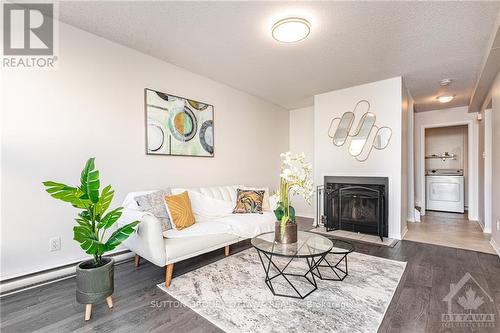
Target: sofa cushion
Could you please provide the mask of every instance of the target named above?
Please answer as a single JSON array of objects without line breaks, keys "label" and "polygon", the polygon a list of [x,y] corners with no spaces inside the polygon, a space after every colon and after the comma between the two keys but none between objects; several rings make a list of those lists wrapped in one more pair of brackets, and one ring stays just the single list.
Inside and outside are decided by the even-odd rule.
[{"label": "sofa cushion", "polygon": [[270,202],[270,191],[268,187],[254,187],[242,186],[238,188],[249,190],[261,190],[265,191],[264,194],[262,206],[262,210],[265,211],[271,211]]},{"label": "sofa cushion", "polygon": [[220,248],[226,245],[237,242],[239,238],[232,234],[217,234],[213,235],[210,235],[182,238],[165,238],[164,240],[166,255],[166,262],[171,263],[179,261]]},{"label": "sofa cushion", "polygon": [[[233,185],[229,186],[206,187],[198,188],[189,188],[190,191],[194,191],[215,199],[223,200],[232,202],[233,206],[236,204],[237,188],[241,188],[243,185]],[[172,188],[172,193],[177,194],[187,190],[188,189],[182,188]]]},{"label": "sofa cushion", "polygon": [[231,233],[231,227],[227,224],[212,220],[202,220],[200,221],[196,221],[196,223],[184,229],[180,230],[171,229],[166,231],[162,233],[165,238],[181,238],[201,236],[215,234]]},{"label": "sofa cushion", "polygon": [[218,220],[218,222],[223,223],[227,225],[231,228],[231,233],[232,233],[242,238],[250,238],[254,237],[259,234],[266,232],[274,231],[274,225],[276,218],[272,212],[264,212],[261,214],[231,214],[225,217]]},{"label": "sofa cushion", "polygon": [[122,204],[122,205],[125,209],[136,210],[141,210],[135,198],[136,197],[152,193],[157,191],[159,190],[149,190],[145,191],[141,191],[131,192],[127,194]]},{"label": "sofa cushion", "polygon": [[262,213],[262,207],[263,199],[265,191],[261,190],[253,190],[237,189],[237,199],[236,206],[233,211],[233,213],[243,214],[246,213]]},{"label": "sofa cushion", "polygon": [[[153,191],[153,192],[136,196],[134,198],[138,208],[142,211],[150,213],[157,218],[160,222],[162,227],[162,231],[172,229],[171,221],[164,203],[164,197],[170,194],[170,188],[165,190]],[[131,204],[128,204],[128,209],[130,209]]]},{"label": "sofa cushion", "polygon": [[191,203],[193,213],[196,221],[203,220],[220,218],[232,213],[234,205],[231,201],[222,200],[211,197],[196,191],[191,190],[187,190]]},{"label": "sofa cushion", "polygon": [[191,226],[195,223],[195,219],[193,213],[190,199],[187,191],[185,191],[180,194],[165,196],[166,205],[171,221],[175,227],[176,230],[181,230],[187,228]]}]

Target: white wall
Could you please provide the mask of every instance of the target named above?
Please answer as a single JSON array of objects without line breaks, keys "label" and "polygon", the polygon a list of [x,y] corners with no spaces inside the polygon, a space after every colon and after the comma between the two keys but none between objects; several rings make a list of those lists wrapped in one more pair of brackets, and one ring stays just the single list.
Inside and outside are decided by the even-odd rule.
[{"label": "white wall", "polygon": [[[425,128],[430,128],[468,124],[470,127],[468,134],[468,145],[470,149],[468,155],[469,165],[468,169],[469,179],[468,201],[469,215],[469,219],[474,220],[478,220],[478,214],[477,203],[478,197],[477,193],[478,189],[478,126],[476,118],[476,113],[468,113],[467,107],[456,107],[447,109],[415,113],[414,125],[415,129],[415,204],[425,209],[425,139]],[[421,213],[425,214],[425,210]]]},{"label": "white wall", "polygon": [[[180,68],[61,23],[59,68],[51,71],[11,71],[2,73],[2,86],[1,205],[1,279],[7,278],[66,264],[87,257],[72,238],[72,230],[76,211],[68,205],[50,198],[43,188],[41,181],[50,179],[77,185],[80,171],[88,157],[96,156],[103,184],[112,184],[117,192],[113,205],[119,205],[127,192],[136,190],[162,188],[173,186],[201,186],[244,183],[250,185],[265,185],[275,188],[279,180],[279,153],[288,150],[288,126],[289,118],[288,111],[242,92]],[[206,102],[215,105],[215,158],[145,156],[144,91],[146,87]],[[49,239],[55,236],[62,236],[62,251],[48,252]]]},{"label": "white wall", "polygon": [[[301,153],[305,153],[307,161],[314,164],[314,107],[312,106],[289,111],[290,113],[289,145],[290,151],[295,154]],[[298,216],[301,216],[315,218],[315,201],[311,200],[311,205],[307,205],[301,197],[292,198],[292,203]],[[320,184],[315,184],[316,186]]]},{"label": "white wall", "polygon": [[[314,166],[315,184],[322,184],[325,175],[342,176],[377,176],[389,178],[389,237],[401,239],[401,209],[402,141],[402,81],[400,77],[390,79],[321,94],[315,96],[314,105]],[[386,150],[373,150],[368,160],[360,163],[348,154],[347,145],[340,147],[335,147],[327,134],[329,125],[332,118],[339,117],[346,111],[352,111],[356,103],[364,98],[371,103],[370,111],[376,114],[376,124],[380,126],[389,126],[392,130],[392,138]],[[357,121],[352,125],[357,127]]]},{"label": "white wall", "polygon": [[466,170],[467,166],[467,125],[459,125],[457,126],[439,127],[426,129],[425,134],[425,151],[426,155],[439,154],[446,152],[452,153],[456,155],[456,159],[447,159],[444,161],[440,159],[425,159],[425,169],[462,169]]}]

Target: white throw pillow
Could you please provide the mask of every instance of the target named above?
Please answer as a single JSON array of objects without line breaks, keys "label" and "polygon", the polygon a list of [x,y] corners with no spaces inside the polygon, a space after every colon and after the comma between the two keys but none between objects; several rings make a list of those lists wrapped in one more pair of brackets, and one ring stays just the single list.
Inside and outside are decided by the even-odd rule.
[{"label": "white throw pillow", "polygon": [[[193,190],[187,190],[190,199],[192,210],[195,216],[196,220],[205,219],[213,219],[220,218],[232,213],[232,211],[234,208],[234,204],[230,201],[216,199]],[[181,189],[175,189],[174,193]]]}]

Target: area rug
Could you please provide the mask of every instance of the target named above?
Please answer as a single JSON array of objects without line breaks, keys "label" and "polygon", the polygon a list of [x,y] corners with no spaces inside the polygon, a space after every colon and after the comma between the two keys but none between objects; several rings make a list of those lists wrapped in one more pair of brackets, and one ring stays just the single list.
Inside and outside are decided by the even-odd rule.
[{"label": "area rug", "polygon": [[[406,263],[367,255],[355,252],[348,255],[348,276],[342,281],[329,281],[316,279],[318,288],[303,300],[274,296],[264,282],[265,273],[256,250],[252,248],[238,253],[173,279],[170,287],[166,289],[162,283],[158,287],[226,332],[376,332],[381,323],[404,271]],[[306,268],[305,260],[294,260],[286,270],[290,272],[299,272]],[[275,282],[275,290],[291,291],[289,285],[284,280]],[[297,279],[293,281],[299,290],[311,286],[303,279]],[[286,263],[285,258],[281,258],[277,263],[281,269]],[[322,271],[323,275],[329,277],[327,269]]]}]

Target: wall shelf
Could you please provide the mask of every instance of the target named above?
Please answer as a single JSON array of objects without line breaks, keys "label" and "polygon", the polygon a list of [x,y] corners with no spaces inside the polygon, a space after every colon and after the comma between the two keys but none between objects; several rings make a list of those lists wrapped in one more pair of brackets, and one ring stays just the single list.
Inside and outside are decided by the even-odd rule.
[{"label": "wall shelf", "polygon": [[455,160],[456,158],[456,154],[453,154],[446,153],[442,154],[436,154],[425,156],[425,159],[441,159],[444,161],[447,159],[451,159]]}]

